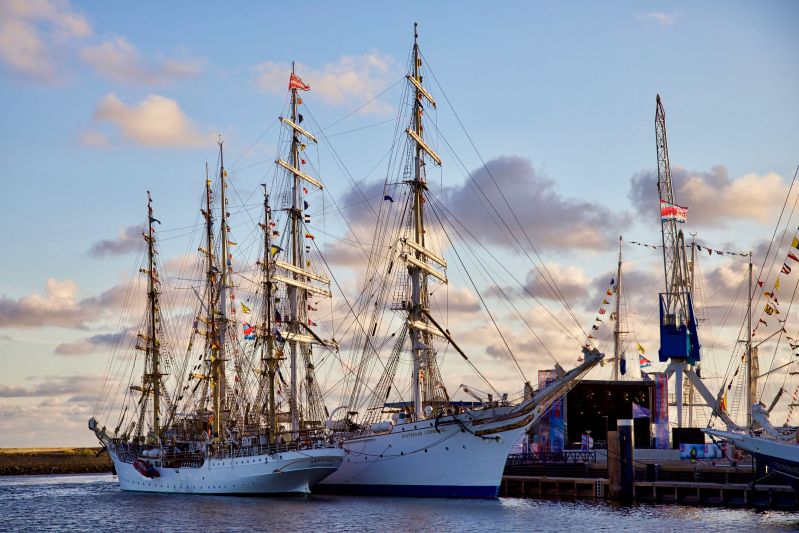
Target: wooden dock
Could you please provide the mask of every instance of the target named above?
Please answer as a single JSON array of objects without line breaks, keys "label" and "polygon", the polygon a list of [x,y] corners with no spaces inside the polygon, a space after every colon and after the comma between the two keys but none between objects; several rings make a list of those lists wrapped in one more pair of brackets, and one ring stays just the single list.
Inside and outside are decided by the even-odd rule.
[{"label": "wooden dock", "polygon": [[[677,481],[635,481],[633,489],[633,499],[640,502],[692,505],[702,505],[780,509],[796,509],[799,504],[796,492],[790,487],[783,485],[755,485],[740,483],[724,483]],[[505,475],[500,488],[500,496],[517,497],[545,497],[587,499],[609,499],[609,480],[605,478],[590,478]]]}]

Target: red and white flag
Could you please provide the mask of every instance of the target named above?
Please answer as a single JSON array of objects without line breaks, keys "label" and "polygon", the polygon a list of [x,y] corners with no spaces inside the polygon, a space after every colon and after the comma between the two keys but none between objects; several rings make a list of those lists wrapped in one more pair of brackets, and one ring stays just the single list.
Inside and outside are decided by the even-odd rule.
[{"label": "red and white flag", "polygon": [[688,208],[669,203],[665,201],[661,200],[660,204],[661,206],[661,217],[662,221],[676,220],[677,222],[686,223]]},{"label": "red and white flag", "polygon": [[289,86],[289,90],[296,89],[307,91],[311,89],[310,85],[305,84],[299,77],[292,73],[290,77]]}]

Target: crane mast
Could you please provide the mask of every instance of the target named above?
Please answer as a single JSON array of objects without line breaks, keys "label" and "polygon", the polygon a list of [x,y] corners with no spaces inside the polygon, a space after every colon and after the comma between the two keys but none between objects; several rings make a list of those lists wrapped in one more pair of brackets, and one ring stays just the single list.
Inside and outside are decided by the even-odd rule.
[{"label": "crane mast", "polygon": [[685,213],[688,209],[678,206],[675,202],[670,170],[665,114],[659,94],[656,103],[656,135],[658,170],[658,188],[660,203],[665,286],[665,292],[660,294],[660,320],[661,342],[659,357],[661,362],[672,360],[686,360],[690,365],[699,361],[699,344],[689,282],[689,274],[683,232],[678,224],[685,222]]}]

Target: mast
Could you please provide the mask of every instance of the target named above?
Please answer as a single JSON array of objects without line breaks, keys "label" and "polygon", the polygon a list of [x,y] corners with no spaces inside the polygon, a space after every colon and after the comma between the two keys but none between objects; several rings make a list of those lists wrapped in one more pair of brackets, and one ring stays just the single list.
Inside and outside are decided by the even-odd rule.
[{"label": "mast", "polygon": [[157,440],[160,440],[160,398],[159,343],[157,339],[158,294],[155,267],[154,230],[153,224],[156,220],[153,216],[152,200],[150,191],[147,191],[148,201],[148,233],[146,239],[148,247],[148,346],[147,352],[150,364],[150,373],[146,375],[146,380],[153,393],[153,415],[152,424],[153,432]]},{"label": "mast", "polygon": [[[696,257],[695,250],[696,252],[695,233],[692,233],[690,262],[689,263],[690,272],[689,283],[689,288],[691,295],[695,294],[695,265]],[[693,427],[693,408],[695,392],[693,382],[688,379],[688,427]]]},{"label": "mast", "polygon": [[207,256],[206,284],[207,284],[206,324],[209,329],[206,333],[207,339],[210,339],[210,357],[209,362],[210,370],[209,374],[212,397],[212,430],[214,437],[218,437],[220,433],[221,393],[219,378],[220,355],[216,314],[216,292],[215,288],[218,269],[215,264],[213,231],[212,192],[212,182],[208,175],[208,167],[206,162],[206,196],[205,209],[201,211],[206,220],[206,249],[202,250]]},{"label": "mast", "polygon": [[232,268],[228,250],[228,231],[227,216],[226,183],[227,172],[224,167],[223,150],[223,142],[220,137],[219,144],[220,170],[220,224],[221,228],[220,235],[220,254],[222,259],[220,284],[218,305],[219,305],[218,355],[217,375],[216,375],[218,391],[215,408],[215,429],[221,437],[221,430],[224,426],[223,416],[224,416],[226,389],[226,378],[225,373],[226,351],[227,307],[227,290],[229,282],[229,273]]},{"label": "mast", "polygon": [[752,253],[751,250],[749,254],[748,271],[748,295],[747,318],[747,339],[745,360],[746,372],[746,430],[752,430],[752,409],[754,402],[754,396],[755,392],[752,386],[752,305],[753,292],[752,287],[753,276]]},{"label": "mast", "polygon": [[[292,178],[292,202],[290,210],[291,232],[290,242],[291,248],[291,265],[298,269],[302,268],[301,257],[302,251],[300,243],[301,214],[300,207],[300,177],[294,172]],[[290,344],[290,414],[292,437],[296,438],[299,429],[298,390],[297,382],[298,378],[297,359],[299,346],[295,339]],[[287,291],[290,309],[290,318],[289,331],[295,335],[299,334],[299,320],[300,295],[297,287],[289,284]],[[289,163],[294,168],[299,168],[299,141],[296,132],[292,131],[292,138]],[[298,124],[298,99],[297,88],[291,88],[291,119],[294,124]],[[300,277],[296,272],[292,272],[292,278],[296,280]],[[294,62],[292,62],[292,75],[294,75]]]},{"label": "mast", "polygon": [[613,378],[616,382],[619,380],[621,348],[620,344],[621,338],[621,325],[620,304],[622,284],[622,238],[620,235],[619,240],[619,250],[616,280],[617,282],[616,290],[615,313],[616,319],[614,329],[614,367]]},{"label": "mast", "polygon": [[270,225],[271,211],[266,185],[264,183],[264,219],[263,223],[264,239],[264,252],[261,264],[262,273],[263,315],[263,321],[261,329],[262,361],[263,371],[267,374],[268,384],[268,402],[267,413],[270,444],[275,442],[277,430],[277,422],[275,400],[275,379],[278,361],[275,356],[274,343],[274,336],[272,332],[272,288],[270,259],[271,249],[271,229]]},{"label": "mast", "polygon": [[[415,148],[413,194],[414,240],[418,246],[424,247],[424,225],[422,200],[423,188],[422,173],[424,161],[420,144],[416,143]],[[421,420],[423,416],[422,381],[421,373],[424,354],[419,330],[411,329],[411,336],[413,359],[413,377],[412,382],[415,420]],[[409,319],[417,322],[423,318],[421,311],[423,290],[425,285],[426,277],[421,268],[409,268],[411,275],[411,300],[412,304]],[[415,91],[412,131],[422,140],[422,111],[419,87]],[[417,24],[414,24],[413,69],[413,78],[421,85]],[[417,260],[425,259],[417,250],[415,254]]]}]

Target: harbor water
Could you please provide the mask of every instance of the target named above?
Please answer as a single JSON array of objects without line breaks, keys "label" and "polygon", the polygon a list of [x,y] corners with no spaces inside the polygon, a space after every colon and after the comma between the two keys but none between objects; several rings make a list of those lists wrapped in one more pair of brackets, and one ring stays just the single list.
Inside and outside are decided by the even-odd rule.
[{"label": "harbor water", "polygon": [[120,491],[115,477],[109,475],[83,475],[0,477],[0,512],[3,531],[378,531],[483,531],[500,532],[523,531],[657,531],[787,531],[799,529],[799,514],[787,512],[662,505],[615,506],[605,502],[565,501],[508,498],[494,500],[471,500],[322,496],[269,498],[255,497],[146,494]]}]

